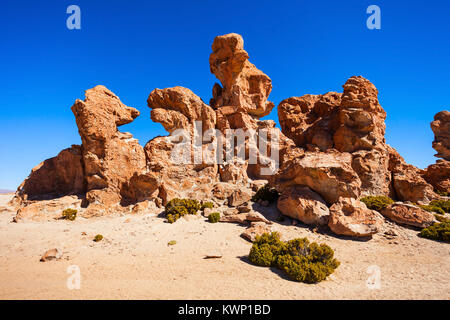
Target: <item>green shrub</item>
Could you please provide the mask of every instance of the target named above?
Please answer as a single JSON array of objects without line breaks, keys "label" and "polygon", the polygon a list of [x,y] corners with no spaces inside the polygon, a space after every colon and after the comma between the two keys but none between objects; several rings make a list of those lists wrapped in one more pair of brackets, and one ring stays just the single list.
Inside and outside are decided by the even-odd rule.
[{"label": "green shrub", "polygon": [[98,234],[94,237],[93,241],[98,242],[102,240],[103,238],[104,237],[100,234]]},{"label": "green shrub", "polygon": [[169,241],[167,245],[170,246],[174,245],[178,242],[176,240],[172,240],[170,241]]},{"label": "green shrub", "polygon": [[428,204],[431,206],[439,207],[440,208],[446,213],[450,213],[450,200],[433,200]]},{"label": "green shrub", "polygon": [[211,210],[214,206],[215,205],[211,202],[206,202],[202,204],[201,209],[202,210],[204,210],[206,208],[211,208]]},{"label": "green shrub", "polygon": [[448,221],[444,222],[436,223],[429,227],[422,229],[419,235],[424,238],[426,238],[434,240],[438,240],[446,242],[450,242],[450,222]]},{"label": "green shrub", "polygon": [[435,193],[441,196],[449,196],[450,194],[447,192],[443,191],[435,190]]},{"label": "green shrub", "polygon": [[167,203],[165,207],[165,211],[167,220],[167,222],[172,223],[176,221],[181,217],[188,214],[195,214],[201,209],[201,205],[197,200],[189,199],[184,199],[174,198]]},{"label": "green shrub", "polygon": [[215,223],[219,222],[220,218],[220,213],[218,212],[213,212],[215,213],[211,213],[208,217],[209,222],[214,223]]},{"label": "green shrub", "polygon": [[394,202],[392,199],[386,196],[367,196],[360,199],[361,202],[365,203],[368,208],[372,210],[375,210],[380,212],[385,208]]},{"label": "green shrub", "polygon": [[68,208],[70,209],[65,209],[62,213],[62,218],[67,220],[74,221],[76,218],[77,214],[77,210]]},{"label": "green shrub", "polygon": [[273,188],[270,187],[268,183],[266,185],[257,190],[257,192],[253,195],[251,201],[256,202],[260,200],[263,201],[267,201],[270,203],[276,201],[279,196],[279,194],[277,190]]},{"label": "green shrub", "polygon": [[434,212],[440,214],[445,214],[444,210],[441,208],[437,206],[429,205],[419,205],[419,207],[426,211],[430,212]]},{"label": "green shrub", "polygon": [[444,215],[438,214],[434,214],[435,218],[440,222],[449,222],[450,220],[450,219],[446,218]]},{"label": "green shrub", "polygon": [[334,258],[334,252],[328,245],[324,244],[310,243],[307,238],[300,238],[285,242],[281,241],[278,233],[274,232],[270,234],[266,233],[257,237],[249,253],[249,260],[256,265],[268,267],[272,266],[284,271],[292,279],[296,281],[308,283],[316,283],[325,279],[341,264]]}]

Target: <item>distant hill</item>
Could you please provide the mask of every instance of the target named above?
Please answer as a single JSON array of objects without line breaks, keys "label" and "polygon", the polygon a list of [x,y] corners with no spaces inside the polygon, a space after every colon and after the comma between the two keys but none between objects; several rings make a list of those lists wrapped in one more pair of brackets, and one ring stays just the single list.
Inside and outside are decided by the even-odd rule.
[{"label": "distant hill", "polygon": [[4,189],[0,189],[0,194],[13,193],[15,192],[12,190]]}]

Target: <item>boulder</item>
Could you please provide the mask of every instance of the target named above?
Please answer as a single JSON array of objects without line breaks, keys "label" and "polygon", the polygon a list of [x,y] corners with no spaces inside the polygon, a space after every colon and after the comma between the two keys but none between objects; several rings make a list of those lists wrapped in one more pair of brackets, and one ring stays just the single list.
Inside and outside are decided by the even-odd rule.
[{"label": "boulder", "polygon": [[329,210],[325,201],[321,196],[314,192],[309,188],[305,186],[293,186],[285,189],[278,199],[277,206],[280,211],[285,215],[301,221],[306,224],[326,225],[328,223],[329,215]]},{"label": "boulder", "polygon": [[417,206],[399,202],[396,202],[383,209],[381,213],[386,217],[397,223],[416,227],[420,228],[424,228],[429,226],[433,224],[435,220],[433,213],[424,210]]},{"label": "boulder", "polygon": [[221,217],[220,222],[235,222],[239,223],[244,224],[248,222],[263,222],[267,224],[271,224],[273,223],[268,220],[261,214],[257,212],[251,211],[253,212],[243,213],[225,214],[225,215]]},{"label": "boulder", "polygon": [[228,198],[228,205],[232,207],[238,207],[251,200],[252,196],[252,194],[250,190],[244,189],[236,189]]},{"label": "boulder", "polygon": [[368,209],[364,203],[356,199],[350,198],[343,198],[341,197],[337,203],[333,204],[330,208],[330,217],[328,225],[333,232],[339,235],[362,237],[370,236],[380,231],[383,223],[383,218],[377,211]]}]

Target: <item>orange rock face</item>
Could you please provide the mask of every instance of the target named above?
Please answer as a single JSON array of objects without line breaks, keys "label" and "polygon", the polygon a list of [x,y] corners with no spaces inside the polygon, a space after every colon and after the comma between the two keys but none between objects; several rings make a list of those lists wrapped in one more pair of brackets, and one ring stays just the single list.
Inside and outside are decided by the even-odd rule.
[{"label": "orange rock face", "polygon": [[383,222],[382,216],[376,211],[368,209],[365,204],[355,199],[349,198],[340,198],[338,202],[332,205],[330,209],[330,219],[328,225],[333,232],[340,235],[360,237],[366,237],[379,232]]},{"label": "orange rock face", "polygon": [[146,165],[144,150],[137,140],[132,138],[132,134],[120,132],[117,127],[131,122],[139,115],[139,111],[123,104],[117,96],[103,86],[97,86],[86,91],[86,97],[85,101],[77,100],[72,108],[82,141],[82,155],[87,189],[86,198],[89,203],[97,203],[107,206],[121,202],[120,191],[133,175],[143,170]]},{"label": "orange rock face", "polygon": [[248,61],[249,55],[244,49],[244,42],[241,36],[234,33],[216,37],[213,42],[211,55],[209,59],[211,72],[222,82],[222,88],[219,84],[215,84],[213,88],[213,97],[209,104],[214,108],[218,108],[224,106],[237,106],[242,108],[249,114],[259,118],[269,114],[274,106],[273,102],[268,102],[267,99],[272,89],[271,79]]},{"label": "orange rock face", "polygon": [[434,156],[444,158],[439,160],[434,164],[431,165],[426,169],[422,173],[423,178],[436,189],[434,190],[444,193],[450,194],[450,112],[446,111],[441,111],[435,115],[434,120],[431,124],[431,128],[435,134],[435,138],[433,142],[433,147],[438,153]]},{"label": "orange rock face", "polygon": [[67,195],[81,195],[85,193],[84,172],[82,162],[81,147],[76,144],[71,147],[62,151],[55,157],[46,160],[34,168],[26,180],[24,180],[17,190],[16,197],[22,201],[35,200],[40,200],[56,198]]},{"label": "orange rock face", "polygon": [[450,111],[441,111],[435,115],[434,120],[431,124],[431,128],[435,134],[435,138],[433,142],[433,148],[438,152],[436,156],[444,159],[450,161]]},{"label": "orange rock face", "polygon": [[[162,124],[171,136],[153,138],[143,147],[128,133],[119,132],[118,127],[131,122],[139,115],[139,111],[122,103],[116,95],[102,85],[87,90],[85,101],[77,100],[72,108],[82,142],[82,146],[73,146],[36,167],[18,189],[14,200],[23,206],[17,214],[17,221],[28,218],[40,220],[57,216],[62,207],[70,205],[79,209],[81,216],[88,217],[121,212],[144,212],[150,208],[156,209],[175,197],[214,201],[220,205],[239,206],[250,201],[256,184],[252,180],[266,180],[282,194],[277,203],[280,212],[306,223],[328,225],[335,233],[354,236],[366,236],[377,232],[382,221],[379,214],[366,208],[357,198],[364,195],[388,195],[397,200],[427,202],[437,196],[432,189],[449,192],[449,111],[444,111],[437,114],[431,126],[436,135],[433,146],[444,159],[424,170],[408,165],[396,151],[384,142],[386,114],[378,100],[378,90],[371,82],[361,76],[348,78],[341,93],[331,92],[321,95],[309,95],[285,99],[277,106],[282,132],[276,127],[275,121],[258,119],[269,114],[274,106],[268,99],[272,86],[270,78],[250,63],[242,37],[234,33],[215,37],[209,61],[211,71],[222,84],[214,84],[210,106],[188,88],[178,87],[152,90],[147,100],[152,120]],[[222,217],[222,221],[269,221],[257,212],[240,212]],[[244,133],[242,142],[237,136],[226,136],[231,131]],[[263,230],[248,231],[253,235]]]},{"label": "orange rock face", "polygon": [[411,205],[400,203],[395,203],[383,209],[382,214],[395,222],[402,224],[423,228],[430,226],[434,222],[434,218],[433,214],[424,210],[419,207]]}]

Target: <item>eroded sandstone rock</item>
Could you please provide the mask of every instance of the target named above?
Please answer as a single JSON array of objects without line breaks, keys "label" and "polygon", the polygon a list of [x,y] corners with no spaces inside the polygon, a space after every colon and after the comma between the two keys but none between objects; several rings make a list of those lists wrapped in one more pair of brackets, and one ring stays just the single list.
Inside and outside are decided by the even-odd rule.
[{"label": "eroded sandstone rock", "polygon": [[285,189],[278,199],[277,206],[280,211],[285,215],[301,221],[306,224],[326,225],[328,222],[329,214],[329,210],[325,201],[321,196],[314,192],[309,188],[305,186],[293,186]]},{"label": "eroded sandstone rock", "polygon": [[302,157],[295,157],[283,164],[278,173],[273,178],[273,183],[282,194],[286,188],[295,185],[302,185],[307,186],[313,191],[317,193],[329,204],[337,202],[340,197],[344,197],[357,198],[360,194],[361,181],[351,166],[352,158],[351,154],[332,151],[324,152],[311,152],[307,151]]},{"label": "eroded sandstone rock", "polygon": [[40,200],[47,200],[67,195],[80,195],[84,194],[85,190],[84,172],[82,162],[81,147],[76,144],[71,147],[62,151],[55,157],[46,160],[33,168],[30,174],[22,183],[19,187],[16,193],[16,197],[19,201]]},{"label": "eroded sandstone rock", "polygon": [[122,186],[127,183],[133,175],[142,171],[147,166],[144,151],[136,139],[132,139],[132,134],[120,132],[117,127],[131,122],[139,115],[139,111],[123,104],[117,96],[103,86],[97,86],[86,91],[85,101],[77,100],[72,108],[82,141],[82,153],[86,183],[86,198],[89,203],[97,203],[107,206],[120,203]]},{"label": "eroded sandstone rock", "polygon": [[385,208],[381,213],[396,223],[423,228],[430,226],[435,220],[433,214],[424,210],[417,206],[397,202]]},{"label": "eroded sandstone rock", "polygon": [[244,42],[241,36],[234,33],[216,37],[212,45],[212,52],[209,59],[211,72],[221,81],[222,87],[216,83],[213,88],[213,97],[209,104],[214,108],[219,108],[223,106],[237,106],[245,110],[245,112],[258,118],[269,114],[274,106],[273,102],[268,102],[267,100],[272,88],[271,79],[248,61],[249,55],[244,49]]},{"label": "eroded sandstone rock", "polygon": [[380,231],[384,220],[382,216],[377,211],[368,209],[364,203],[356,199],[350,198],[340,198],[338,202],[334,204],[330,208],[330,217],[328,225],[333,232],[339,235],[353,236],[358,237],[364,237],[372,235]]},{"label": "eroded sandstone rock", "polygon": [[435,134],[435,138],[433,142],[433,148],[438,152],[436,156],[444,159],[450,161],[450,111],[441,111],[435,115],[434,120],[431,124],[431,128]]}]

